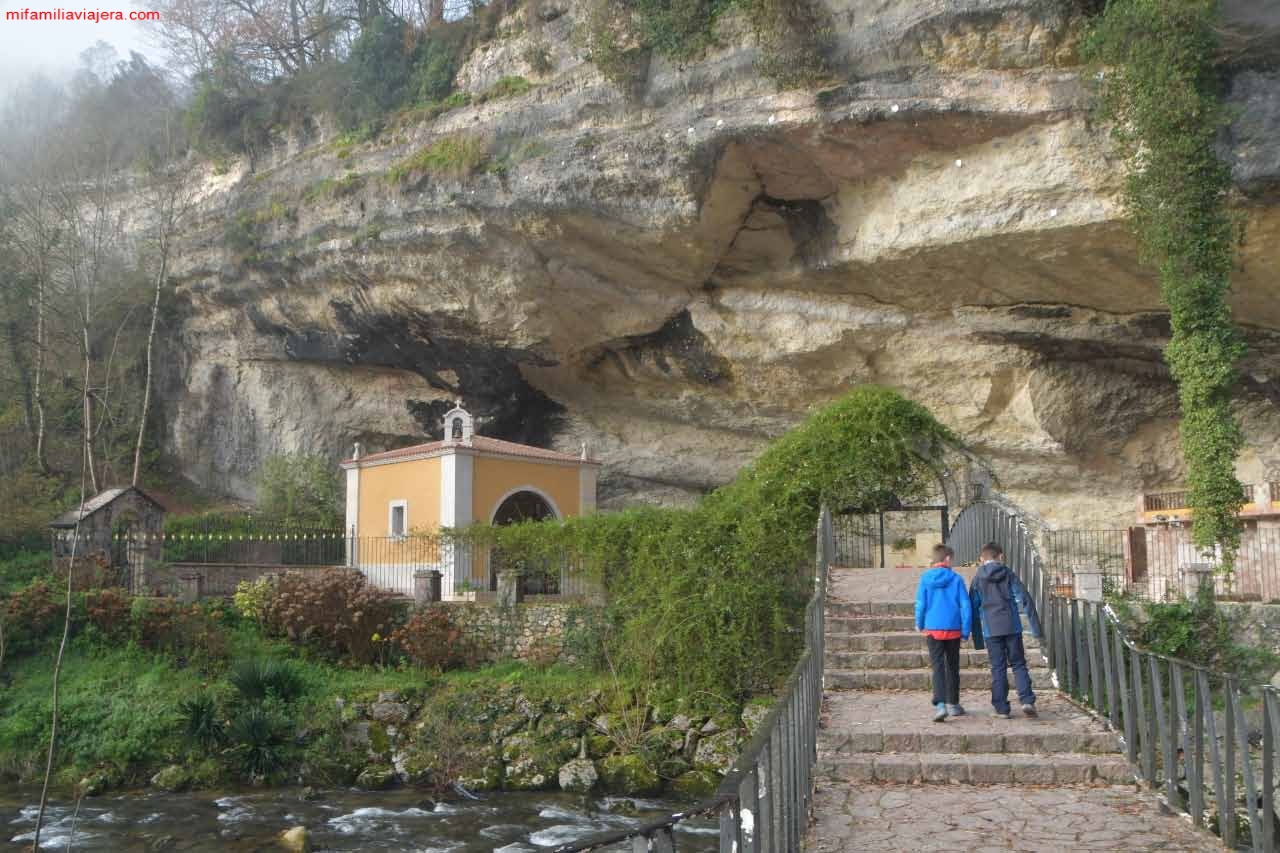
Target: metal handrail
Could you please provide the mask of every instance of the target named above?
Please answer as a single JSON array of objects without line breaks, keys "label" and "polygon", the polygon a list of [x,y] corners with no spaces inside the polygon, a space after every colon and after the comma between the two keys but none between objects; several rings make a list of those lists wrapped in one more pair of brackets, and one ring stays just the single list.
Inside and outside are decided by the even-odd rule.
[{"label": "metal handrail", "polygon": [[[1277,745],[1280,740],[1280,691],[1265,684],[1251,688],[1262,696],[1262,744],[1253,752],[1242,709],[1250,690],[1235,677],[1218,673],[1204,666],[1143,649],[1129,638],[1109,605],[1054,595],[1029,529],[1021,519],[991,504],[975,504],[961,512],[948,538],[961,561],[972,561],[985,541],[996,541],[1005,549],[1005,562],[1036,599],[1044,633],[1041,645],[1057,688],[1093,711],[1117,734],[1138,780],[1161,793],[1171,806],[1188,814],[1197,827],[1214,829],[1229,848],[1239,841],[1237,782],[1243,790],[1250,849],[1260,852],[1277,849],[1276,799]],[[1214,699],[1224,707],[1220,734]],[[1209,818],[1210,804],[1219,813],[1216,822]],[[1230,819],[1221,819],[1224,803]]]},{"label": "metal handrail", "polygon": [[719,816],[719,850],[724,853],[788,853],[800,849],[812,799],[813,768],[816,761],[818,717],[822,699],[827,575],[835,547],[831,515],[825,507],[819,519],[814,590],[805,609],[805,646],[786,681],[780,698],[776,701],[746,748],[740,753],[712,797],[687,810],[678,812],[637,827],[595,834],[555,848],[555,853],[583,853],[630,840],[640,849],[664,853],[676,850],[676,826],[690,818],[715,814]]}]

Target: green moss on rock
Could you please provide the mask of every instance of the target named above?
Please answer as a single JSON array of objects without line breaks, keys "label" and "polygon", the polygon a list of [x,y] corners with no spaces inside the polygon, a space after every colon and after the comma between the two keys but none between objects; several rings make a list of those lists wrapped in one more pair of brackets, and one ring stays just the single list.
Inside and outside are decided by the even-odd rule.
[{"label": "green moss on rock", "polygon": [[659,794],[662,789],[662,781],[656,770],[645,761],[640,755],[611,755],[600,762],[600,774],[604,788],[610,792],[626,796],[643,796]]}]

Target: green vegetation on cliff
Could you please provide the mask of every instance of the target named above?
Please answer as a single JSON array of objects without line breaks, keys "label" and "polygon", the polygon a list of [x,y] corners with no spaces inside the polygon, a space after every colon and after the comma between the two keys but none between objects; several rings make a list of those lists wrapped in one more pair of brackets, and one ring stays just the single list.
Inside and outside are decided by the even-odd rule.
[{"label": "green vegetation on cliff", "polygon": [[895,496],[907,505],[936,491],[946,454],[961,443],[922,406],[885,387],[861,386],[813,415],[776,441],[731,483],[711,493],[692,509],[638,509],[551,522],[468,528],[460,536],[498,544],[509,560],[535,563],[568,552],[604,580],[613,630],[604,639],[610,657],[631,682],[650,685],[658,695],[709,696],[729,705],[774,685],[790,668],[798,652],[798,626],[811,590],[815,524],[824,503],[836,510],[875,510],[889,505]]},{"label": "green vegetation on cliff", "polygon": [[1219,4],[1214,0],[1111,0],[1097,21],[1088,46],[1091,57],[1107,67],[1100,71],[1103,113],[1114,123],[1113,135],[1129,162],[1124,199],[1146,260],[1158,269],[1163,299],[1170,309],[1172,333],[1165,355],[1180,393],[1181,437],[1194,518],[1193,537],[1200,546],[1222,545],[1224,564],[1231,566],[1239,541],[1237,513],[1242,502],[1242,488],[1234,473],[1244,436],[1230,406],[1244,345],[1226,302],[1239,230],[1228,205],[1232,170],[1217,154],[1217,139],[1228,118],[1222,95],[1222,80],[1215,64]]}]

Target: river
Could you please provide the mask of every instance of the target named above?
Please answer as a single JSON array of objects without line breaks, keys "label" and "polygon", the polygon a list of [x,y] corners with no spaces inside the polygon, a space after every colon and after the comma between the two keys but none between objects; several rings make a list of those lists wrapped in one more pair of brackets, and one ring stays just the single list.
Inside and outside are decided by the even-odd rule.
[{"label": "river", "polygon": [[[316,851],[409,851],[535,853],[603,829],[628,827],[680,808],[681,804],[661,800],[610,798],[587,799],[558,793],[500,793],[460,802],[432,803],[420,792],[401,790],[377,793],[342,789],[317,792],[314,799],[304,800],[299,789],[271,789],[233,793],[166,794],[146,792],[109,795],[83,800],[77,814],[73,805],[60,800],[49,809],[41,838],[41,849],[68,849],[90,851],[278,851],[277,834],[296,825],[307,826]],[[0,815],[11,850],[31,845],[39,791],[11,788],[0,793]],[[718,831],[713,820],[695,820],[681,832],[680,850],[715,851]]]}]

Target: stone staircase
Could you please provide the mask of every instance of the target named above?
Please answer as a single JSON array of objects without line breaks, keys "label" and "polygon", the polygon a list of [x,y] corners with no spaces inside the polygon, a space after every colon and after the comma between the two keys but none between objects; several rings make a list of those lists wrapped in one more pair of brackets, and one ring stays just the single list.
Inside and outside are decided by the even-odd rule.
[{"label": "stone staircase", "polygon": [[833,601],[828,604],[825,673],[827,695],[819,741],[819,774],[832,782],[1015,784],[1033,785],[1132,782],[1133,774],[1120,752],[1119,739],[1079,709],[1055,693],[1035,641],[1027,635],[1027,653],[1039,714],[1035,719],[1021,716],[1013,690],[1010,696],[1014,709],[1011,720],[994,718],[990,702],[990,676],[986,652],[974,651],[970,640],[961,651],[961,702],[969,714],[939,723],[932,722],[931,672],[924,636],[914,631],[913,604],[906,602],[853,603]]}]

